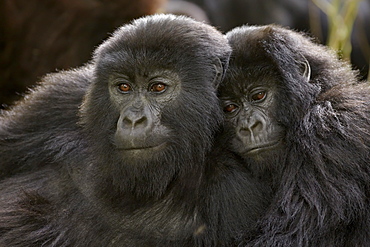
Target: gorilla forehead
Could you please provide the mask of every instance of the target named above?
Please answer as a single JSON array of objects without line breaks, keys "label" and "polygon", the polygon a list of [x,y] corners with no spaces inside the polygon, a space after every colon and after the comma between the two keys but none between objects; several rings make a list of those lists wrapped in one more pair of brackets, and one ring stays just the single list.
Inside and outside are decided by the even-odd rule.
[{"label": "gorilla forehead", "polygon": [[97,65],[96,73],[99,78],[104,79],[113,70],[117,72],[127,72],[137,74],[138,70],[147,71],[166,69],[177,71],[180,77],[183,81],[202,82],[204,83],[213,80],[214,72],[214,64],[217,59],[222,63],[224,72],[226,70],[231,49],[225,36],[218,32],[215,28],[205,24],[197,22],[190,18],[171,15],[155,15],[137,20],[128,25],[125,25],[116,31],[112,36],[96,49],[93,62]]},{"label": "gorilla forehead", "polygon": [[268,58],[265,53],[264,43],[267,41],[272,31],[272,27],[248,26],[243,26],[234,29],[226,34],[228,40],[233,49],[233,54],[231,59],[238,61],[241,60],[245,64],[246,62],[250,62],[255,64],[256,60],[259,61],[266,61]]},{"label": "gorilla forehead", "polygon": [[220,85],[219,93],[222,98],[226,95],[231,95],[242,98],[254,88],[258,85],[259,86],[265,86],[269,88],[282,84],[279,80],[280,76],[276,71],[276,70],[271,63],[265,63],[267,62],[257,64],[253,63],[254,62],[249,63],[240,58],[235,61],[235,57],[232,62],[232,66],[229,68],[224,80]]},{"label": "gorilla forehead", "polygon": [[117,30],[113,35],[96,50],[95,55],[96,60],[107,54],[123,51],[130,51],[132,55],[143,54],[148,53],[153,54],[158,53],[167,59],[175,57],[173,53],[180,54],[199,59],[207,60],[216,57],[226,57],[230,54],[231,50],[225,37],[214,28],[208,25],[194,21],[193,19],[186,17],[180,17],[172,15],[155,15],[149,17],[137,19],[129,25],[126,25]]}]

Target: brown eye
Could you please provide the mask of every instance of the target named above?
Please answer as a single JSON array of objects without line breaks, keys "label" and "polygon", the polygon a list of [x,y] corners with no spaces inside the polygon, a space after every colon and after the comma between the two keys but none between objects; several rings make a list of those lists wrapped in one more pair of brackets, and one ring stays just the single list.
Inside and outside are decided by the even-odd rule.
[{"label": "brown eye", "polygon": [[230,104],[224,107],[224,112],[227,113],[231,113],[235,111],[235,110],[239,107],[234,104]]},{"label": "brown eye", "polygon": [[266,95],[266,92],[262,91],[263,92],[259,92],[257,93],[252,95],[251,99],[254,101],[258,101],[264,99]]},{"label": "brown eye", "polygon": [[126,92],[124,93],[131,91],[131,87],[130,85],[126,83],[123,83],[118,86],[118,87],[121,92]]},{"label": "brown eye", "polygon": [[166,85],[162,83],[155,83],[157,84],[153,84],[150,89],[150,91],[155,92],[162,92],[166,89]]}]

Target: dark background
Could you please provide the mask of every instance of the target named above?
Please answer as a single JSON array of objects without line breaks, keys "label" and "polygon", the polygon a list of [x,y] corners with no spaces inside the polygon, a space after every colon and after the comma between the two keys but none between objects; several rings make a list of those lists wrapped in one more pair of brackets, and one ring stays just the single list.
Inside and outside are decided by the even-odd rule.
[{"label": "dark background", "polygon": [[[311,33],[321,42],[326,43],[328,28],[326,15],[310,0],[191,0],[187,1],[173,0],[31,0],[1,0],[0,5],[0,107],[6,109],[22,96],[26,90],[39,81],[42,76],[48,73],[73,68],[88,62],[95,47],[105,39],[119,26],[141,16],[164,12],[189,15],[199,20],[205,21],[225,32],[237,26],[245,24],[267,24],[274,23]],[[351,59],[355,69],[360,69],[362,78],[368,77],[370,50],[369,44],[370,36],[370,0],[363,0],[360,4],[352,35],[352,41],[353,49]]]}]

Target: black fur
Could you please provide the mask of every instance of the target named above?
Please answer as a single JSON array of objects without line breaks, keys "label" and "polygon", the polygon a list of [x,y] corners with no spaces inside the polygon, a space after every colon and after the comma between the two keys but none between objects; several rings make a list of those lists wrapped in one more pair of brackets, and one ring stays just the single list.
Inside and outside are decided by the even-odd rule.
[{"label": "black fur", "polygon": [[[324,47],[314,43],[304,35],[279,27],[271,25],[262,27],[248,26],[237,28],[226,34],[233,50],[227,75],[220,89],[221,96],[226,90],[241,90],[247,86],[247,81],[261,81],[263,77],[278,81],[277,86],[276,104],[274,117],[285,130],[283,148],[269,154],[261,154],[259,159],[254,159],[244,156],[247,165],[272,185],[274,196],[267,214],[259,221],[261,233],[257,238],[251,239],[246,237],[241,241],[240,246],[267,246],[271,247],[302,246],[364,246],[370,246],[370,83],[357,81],[356,74],[347,63],[338,60],[333,52]],[[302,62],[306,59],[311,67],[311,77],[309,83],[302,75]],[[256,77],[249,77],[259,72],[251,69],[259,66],[262,71],[268,71],[269,75],[263,73]],[[234,80],[242,73],[246,75],[245,79]]]},{"label": "black fur", "polygon": [[[4,113],[0,120],[0,165],[2,180],[0,184],[0,246],[193,246],[226,246],[240,229],[253,229],[256,220],[264,210],[268,196],[268,189],[258,183],[240,163],[236,156],[225,151],[222,141],[211,151],[216,131],[223,120],[216,93],[215,68],[212,64],[215,60],[220,60],[223,68],[227,67],[230,49],[224,36],[210,26],[182,17],[159,15],[140,19],[119,29],[98,48],[91,63],[81,68],[47,76],[40,85],[12,110]],[[119,113],[108,94],[109,74],[115,71],[129,73],[142,69],[149,70],[153,67],[163,67],[177,73],[181,81],[180,93],[167,109],[161,112],[161,123],[171,130],[168,148],[152,157],[137,157],[132,160],[122,156],[113,143],[112,139]]]}]

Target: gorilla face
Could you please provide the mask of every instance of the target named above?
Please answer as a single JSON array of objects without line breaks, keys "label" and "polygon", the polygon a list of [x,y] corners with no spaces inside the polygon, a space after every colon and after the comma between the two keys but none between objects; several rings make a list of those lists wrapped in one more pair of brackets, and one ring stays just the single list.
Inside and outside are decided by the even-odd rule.
[{"label": "gorilla face", "polygon": [[111,100],[117,109],[121,109],[114,136],[114,146],[121,151],[124,156],[128,158],[139,157],[151,157],[158,153],[162,152],[170,144],[167,140],[173,135],[171,127],[162,123],[161,115],[170,105],[176,102],[181,90],[181,85],[179,77],[176,73],[164,70],[154,70],[145,75],[139,74],[133,78],[122,74],[113,74],[109,80],[109,91]]},{"label": "gorilla face", "polygon": [[[269,27],[265,28],[251,27],[241,27],[229,32],[227,36],[233,49],[233,53],[230,60],[229,68],[224,80],[219,89],[219,95],[223,103],[228,128],[233,130],[232,141],[234,150],[246,158],[252,158],[256,160],[276,160],[277,155],[283,156],[287,153],[289,148],[286,144],[291,142],[286,140],[288,132],[295,133],[295,125],[300,122],[309,109],[309,105],[313,101],[313,97],[317,92],[317,86],[310,83],[311,69],[307,60],[301,54],[293,54],[287,59],[281,55],[292,52],[284,47],[275,47],[274,42],[280,44],[274,36],[268,33],[273,33],[273,29]],[[277,52],[278,48],[282,50]]]},{"label": "gorilla face", "polygon": [[[218,75],[223,73],[219,60],[215,59],[218,63],[204,65],[203,74],[192,75],[192,68],[187,69],[181,60],[174,60],[173,58],[163,59],[164,55],[154,51],[146,51],[144,58],[141,50],[132,48],[128,51],[124,51],[118,54],[105,54],[100,61],[100,65],[96,71],[96,83],[93,87],[92,91],[106,92],[105,103],[93,107],[98,111],[102,110],[106,120],[103,125],[109,124],[105,138],[108,138],[111,146],[126,163],[150,162],[167,158],[171,159],[181,149],[185,159],[193,159],[194,152],[205,151],[210,144],[214,130],[222,119],[216,94],[216,89],[210,82],[217,80]],[[194,64],[191,58],[187,57],[188,64]],[[121,56],[120,60],[111,58]],[[107,105],[106,109],[100,106]],[[94,97],[93,92],[90,97]]]},{"label": "gorilla face", "polygon": [[245,157],[249,157],[261,159],[269,157],[268,154],[284,145],[285,130],[279,123],[275,114],[277,105],[276,96],[278,93],[277,80],[271,71],[271,67],[266,66],[238,67],[234,65],[231,69],[220,89],[220,96],[227,122],[227,128],[232,129],[234,137],[232,141],[233,149]]}]

